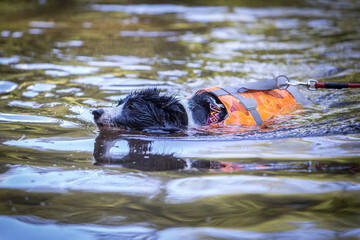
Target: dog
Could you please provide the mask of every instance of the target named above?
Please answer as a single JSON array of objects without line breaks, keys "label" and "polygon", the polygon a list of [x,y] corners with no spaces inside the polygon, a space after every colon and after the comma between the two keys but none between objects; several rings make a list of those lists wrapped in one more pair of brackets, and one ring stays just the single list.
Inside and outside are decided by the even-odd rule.
[{"label": "dog", "polygon": [[210,112],[209,105],[211,103],[221,105],[221,117],[224,118],[226,114],[226,111],[222,104],[209,94],[197,95],[189,99],[187,103],[183,103],[173,95],[162,95],[158,89],[154,88],[133,92],[124,98],[120,100],[115,108],[109,108],[99,109],[92,111],[95,122],[100,129],[107,128],[117,128],[127,130],[136,130],[152,132],[158,131],[171,132],[178,132],[186,130],[191,125],[197,125],[202,126],[206,125],[207,116]]},{"label": "dog", "polygon": [[191,127],[209,127],[216,128],[230,126],[263,126],[266,121],[274,116],[281,114],[288,114],[298,109],[302,109],[299,98],[303,97],[301,93],[283,89],[257,90],[251,90],[243,92],[236,90],[235,92],[228,88],[209,88],[198,91],[192,96],[181,101],[176,96],[167,94],[161,94],[160,90],[155,89],[147,89],[133,92],[119,101],[116,107],[93,110],[94,121],[100,130],[112,128],[126,130],[136,130],[148,132],[182,132]]}]

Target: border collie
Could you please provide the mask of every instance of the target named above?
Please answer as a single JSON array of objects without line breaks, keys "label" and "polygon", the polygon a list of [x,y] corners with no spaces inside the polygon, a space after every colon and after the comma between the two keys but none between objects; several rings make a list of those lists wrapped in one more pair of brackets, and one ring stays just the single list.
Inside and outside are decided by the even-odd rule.
[{"label": "border collie", "polygon": [[120,100],[115,108],[109,108],[99,109],[92,111],[95,122],[99,129],[108,128],[116,128],[128,130],[152,131],[176,132],[183,131],[190,125],[194,125],[202,126],[207,125],[207,118],[211,111],[210,105],[213,105],[220,109],[218,119],[223,120],[227,114],[225,108],[217,98],[209,93],[205,92],[204,93],[195,95],[191,98],[184,101],[179,101],[174,95],[161,95],[159,89],[149,89],[133,92],[123,99]]},{"label": "border collie", "polygon": [[134,92],[119,101],[117,107],[113,108],[100,109],[92,111],[95,122],[100,130],[105,128],[115,128],[129,130],[135,130],[155,132],[181,132],[189,127],[213,125],[215,127],[230,125],[235,123],[238,126],[246,126],[261,125],[273,116],[281,114],[287,114],[301,108],[304,98],[299,91],[291,86],[291,88],[283,89],[260,90],[241,92],[241,89],[233,88],[210,88],[201,90],[196,93],[190,98],[180,101],[172,95],[162,95],[158,89],[148,89]]}]

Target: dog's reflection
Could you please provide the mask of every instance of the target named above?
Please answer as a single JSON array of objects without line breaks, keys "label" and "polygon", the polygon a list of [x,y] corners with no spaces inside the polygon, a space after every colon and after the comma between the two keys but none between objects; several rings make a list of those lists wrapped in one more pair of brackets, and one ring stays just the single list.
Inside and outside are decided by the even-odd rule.
[{"label": "dog's reflection", "polygon": [[122,167],[136,169],[144,171],[156,171],[177,170],[193,168],[198,169],[219,169],[225,166],[218,161],[196,160],[186,160],[176,156],[175,153],[167,152],[164,149],[154,148],[154,142],[150,140],[144,140],[140,139],[128,138],[122,136],[107,134],[100,134],[95,141],[94,151],[95,165],[118,165]]},{"label": "dog's reflection", "polygon": [[184,157],[179,157],[176,155],[181,155],[182,148],[181,141],[160,139],[155,141],[150,140],[136,139],[132,137],[110,133],[100,133],[95,142],[94,151],[95,165],[116,165],[121,167],[135,169],[145,171],[162,171],[188,169],[207,169],[213,173],[240,171],[277,171],[322,172],[338,172],[349,171],[350,173],[359,172],[359,168],[358,163],[341,164],[332,162],[327,162],[312,164],[307,161],[264,161],[260,162],[251,160],[238,162],[231,162],[187,159]]}]

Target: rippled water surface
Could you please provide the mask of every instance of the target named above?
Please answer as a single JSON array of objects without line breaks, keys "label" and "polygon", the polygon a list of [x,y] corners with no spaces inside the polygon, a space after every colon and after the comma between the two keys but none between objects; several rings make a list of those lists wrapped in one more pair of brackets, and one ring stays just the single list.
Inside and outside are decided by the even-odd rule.
[{"label": "rippled water surface", "polygon": [[311,103],[303,112],[292,116],[279,116],[266,128],[219,129],[210,133],[197,129],[190,129],[184,134],[149,134],[137,132],[99,132],[92,119],[91,109],[117,105],[116,101],[134,90],[154,87],[183,98],[204,87],[227,86],[267,79],[283,74],[294,80],[303,82],[311,78],[323,82],[360,82],[360,2],[356,0],[334,1],[259,1],[246,3],[242,1],[158,1],[64,0],[0,1],[0,239],[9,239],[86,239],[360,239],[360,186],[359,171],[360,149],[360,91],[355,89],[307,91],[304,87],[300,89]]}]

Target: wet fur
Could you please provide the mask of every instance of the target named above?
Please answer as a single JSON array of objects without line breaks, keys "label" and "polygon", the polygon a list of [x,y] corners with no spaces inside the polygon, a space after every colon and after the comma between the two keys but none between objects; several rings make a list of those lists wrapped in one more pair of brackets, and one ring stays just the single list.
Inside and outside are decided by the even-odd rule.
[{"label": "wet fur", "polygon": [[[188,117],[185,109],[178,99],[170,95],[161,95],[159,89],[145,89],[147,90],[137,91],[130,94],[124,99],[120,100],[116,108],[106,109],[101,109],[93,111],[95,123],[97,124],[99,128],[106,127],[113,127],[130,130],[151,131],[163,131],[170,132],[181,131],[187,128],[188,122]],[[102,111],[98,115],[96,111]]]}]

